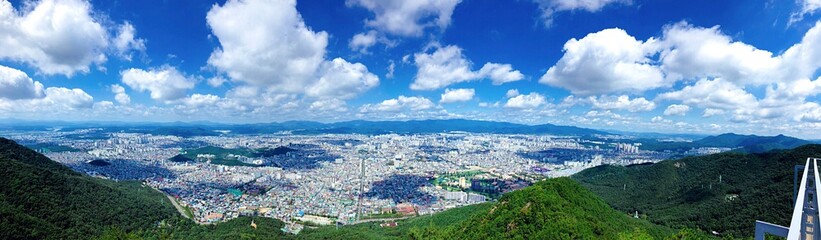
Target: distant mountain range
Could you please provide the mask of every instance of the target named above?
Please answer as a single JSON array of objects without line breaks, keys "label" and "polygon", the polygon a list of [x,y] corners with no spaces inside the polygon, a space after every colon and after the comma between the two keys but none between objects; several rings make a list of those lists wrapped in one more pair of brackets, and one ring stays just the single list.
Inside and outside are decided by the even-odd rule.
[{"label": "distant mountain range", "polygon": [[658,139],[644,138],[635,140],[636,143],[641,143],[641,149],[657,151],[663,151],[667,150],[674,151],[685,151],[693,148],[708,147],[715,147],[734,148],[734,152],[755,153],[760,153],[780,149],[792,149],[804,145],[814,143],[809,141],[783,135],[771,136],[742,135],[731,133],[727,133],[714,136],[710,136],[691,142],[677,142],[661,141]]},{"label": "distant mountain range", "polygon": [[733,148],[738,147],[742,148],[744,152],[755,153],[767,152],[767,151],[779,149],[790,149],[812,143],[812,142],[784,135],[770,136],[742,135],[729,133],[719,135],[706,137],[694,143],[704,146],[725,147]]},{"label": "distant mountain range", "polygon": [[[389,134],[421,134],[455,132],[510,134],[543,134],[582,137],[592,139],[602,135],[622,135],[640,137],[626,142],[641,143],[641,149],[659,151],[671,150],[679,152],[701,147],[722,147],[733,148],[738,152],[760,153],[776,149],[790,149],[813,142],[783,135],[771,136],[743,135],[728,133],[715,136],[709,136],[699,139],[703,135],[648,133],[635,133],[620,131],[607,131],[571,126],[563,126],[550,124],[530,125],[502,122],[457,119],[437,120],[385,121],[368,121],[360,120],[330,123],[324,123],[309,121],[292,121],[268,123],[242,124],[228,124],[205,122],[134,123],[118,122],[67,122],[59,121],[37,122],[28,122],[12,119],[0,120],[0,129],[69,131],[86,128],[102,128],[102,132],[66,137],[79,139],[106,138],[106,133],[119,132],[143,133],[158,135],[170,135],[182,137],[205,136],[217,136],[225,134],[267,134],[288,132],[294,134],[364,134],[368,135]],[[670,139],[698,139],[694,141],[666,141]]]},{"label": "distant mountain range", "polygon": [[79,128],[98,127],[114,132],[133,132],[180,136],[184,137],[199,136],[214,136],[222,134],[216,131],[226,130],[238,134],[257,134],[274,133],[287,131],[297,134],[323,134],[327,133],[348,134],[386,134],[390,133],[407,134],[438,133],[456,131],[479,133],[522,134],[545,134],[579,136],[587,136],[597,134],[610,134],[606,132],[592,129],[569,126],[562,126],[550,124],[529,125],[501,122],[454,119],[448,120],[379,121],[367,121],[361,120],[330,123],[325,123],[306,121],[290,121],[278,123],[238,124],[226,124],[202,122],[186,123],[139,123],[105,122],[78,123],[70,122],[35,122],[19,124],[12,120],[0,121],[0,128],[12,129],[48,129],[60,126],[63,130],[70,130]]}]

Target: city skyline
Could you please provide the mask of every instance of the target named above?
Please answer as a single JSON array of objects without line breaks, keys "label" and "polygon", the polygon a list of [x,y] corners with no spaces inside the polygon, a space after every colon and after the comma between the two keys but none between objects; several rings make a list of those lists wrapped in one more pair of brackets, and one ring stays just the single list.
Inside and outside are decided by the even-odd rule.
[{"label": "city skyline", "polygon": [[31,120],[181,122],[206,121],[229,123],[279,122],[294,120],[329,122],[360,120],[472,119],[532,124],[548,123],[602,129],[637,129],[654,132],[785,134],[802,137],[821,127],[821,106],[818,102],[821,91],[821,25],[818,0],[780,1],[692,1],[688,2],[599,0],[582,2],[561,0],[507,1],[434,0],[424,1],[272,1],[162,2],[158,3],[67,0],[21,1],[0,1],[0,48],[13,50],[0,53],[0,117]]}]

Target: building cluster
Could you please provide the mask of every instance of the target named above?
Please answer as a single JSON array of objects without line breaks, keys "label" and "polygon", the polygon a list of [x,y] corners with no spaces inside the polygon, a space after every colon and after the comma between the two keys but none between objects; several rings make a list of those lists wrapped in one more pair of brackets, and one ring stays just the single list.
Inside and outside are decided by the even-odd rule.
[{"label": "building cluster", "polygon": [[615,150],[623,153],[632,154],[638,154],[639,152],[639,146],[635,145],[636,144],[622,143],[616,143],[615,146]]},{"label": "building cluster", "polygon": [[720,147],[701,147],[697,148],[693,148],[687,151],[687,154],[692,155],[706,155],[719,153],[733,150],[732,148]]},{"label": "building cluster", "polygon": [[[48,143],[75,148],[81,151],[48,152],[47,156],[78,171],[117,180],[138,180],[173,197],[192,213],[195,220],[202,223],[213,223],[245,215],[265,216],[283,220],[289,223],[284,230],[294,232],[301,230],[299,223],[310,222],[314,224],[354,223],[370,217],[387,214],[404,216],[430,214],[461,206],[491,201],[501,193],[526,186],[530,183],[549,177],[567,176],[587,168],[603,164],[629,164],[662,160],[666,155],[650,151],[641,151],[633,144],[615,143],[615,149],[606,148],[608,143],[561,136],[457,133],[360,135],[356,134],[295,135],[285,134],[241,135],[232,134],[186,138],[134,133],[107,133],[99,129],[68,132],[2,132],[19,141],[34,143]],[[193,161],[181,162],[167,160],[181,153],[204,146],[211,146],[229,149],[275,149],[283,146],[291,150],[286,153],[245,159],[259,166],[230,166],[215,164],[208,160],[216,157],[205,153]],[[89,161],[102,159],[111,164],[104,166],[90,165]],[[93,138],[73,137],[93,133]]]}]

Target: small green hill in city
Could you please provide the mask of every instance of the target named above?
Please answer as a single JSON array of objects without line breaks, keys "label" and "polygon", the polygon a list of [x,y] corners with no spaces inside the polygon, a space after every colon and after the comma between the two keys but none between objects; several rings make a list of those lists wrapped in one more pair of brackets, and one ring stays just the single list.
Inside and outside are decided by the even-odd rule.
[{"label": "small green hill in city", "polygon": [[242,148],[225,148],[212,146],[200,147],[202,148],[188,149],[184,150],[179,154],[169,158],[169,161],[178,162],[189,162],[199,160],[204,161],[205,158],[198,158],[198,156],[208,155],[212,156],[209,160],[212,164],[216,164],[230,166],[259,166],[238,160],[239,157],[255,158],[270,157],[287,154],[289,152],[299,151],[298,150],[283,146],[281,146],[274,148],[262,148],[258,149]]}]

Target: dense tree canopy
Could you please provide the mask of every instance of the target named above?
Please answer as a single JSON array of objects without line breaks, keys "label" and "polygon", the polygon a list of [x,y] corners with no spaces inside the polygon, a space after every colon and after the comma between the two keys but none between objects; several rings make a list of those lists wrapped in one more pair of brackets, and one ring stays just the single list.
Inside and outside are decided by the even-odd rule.
[{"label": "dense tree canopy", "polygon": [[160,220],[172,217],[176,212],[169,201],[160,193],[137,182],[117,182],[89,177],[75,172],[70,169],[12,141],[0,138],[0,239],[82,239],[101,234],[110,227],[115,226],[125,231],[132,231],[155,226]]},{"label": "dense tree canopy", "polygon": [[656,164],[625,167],[615,166],[602,166],[586,170],[572,177],[598,195],[614,208],[623,212],[631,212],[638,211],[641,216],[651,222],[674,228],[690,228],[708,231],[716,231],[724,235],[751,237],[754,232],[755,219],[788,226],[792,208],[794,165],[804,165],[807,158],[821,156],[821,145],[807,145],[792,150],[776,151],[760,154],[727,153],[685,158],[679,160],[663,161]]}]

